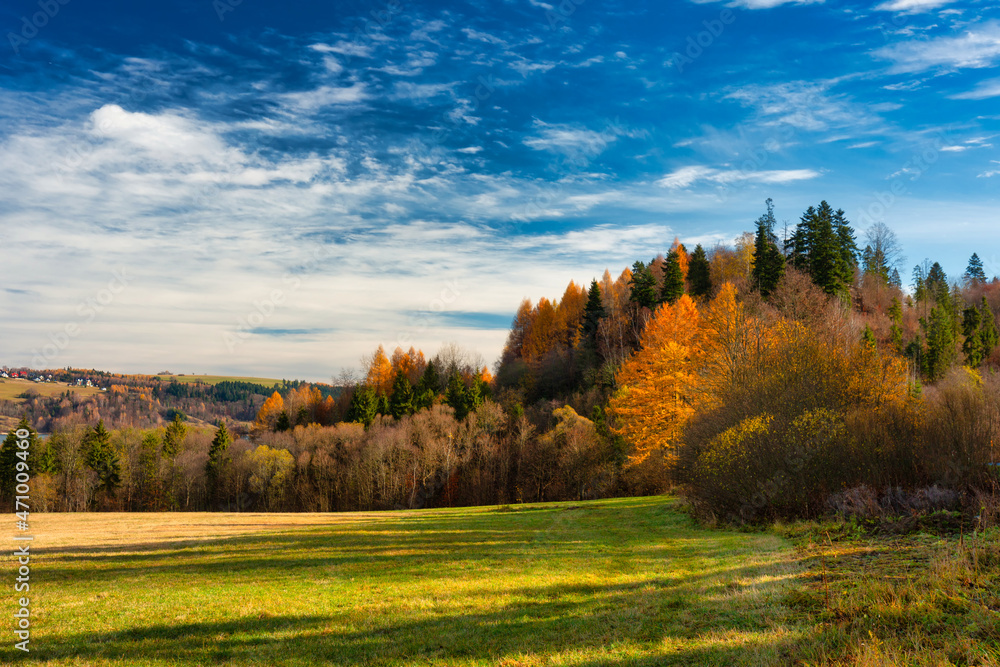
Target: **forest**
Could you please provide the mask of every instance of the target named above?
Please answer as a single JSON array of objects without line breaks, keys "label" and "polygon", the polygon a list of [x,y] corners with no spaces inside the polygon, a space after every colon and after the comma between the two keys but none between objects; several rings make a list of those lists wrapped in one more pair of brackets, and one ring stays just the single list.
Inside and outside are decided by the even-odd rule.
[{"label": "forest", "polygon": [[[702,517],[744,523],[831,513],[916,512],[976,506],[995,496],[1000,476],[994,443],[1000,433],[1000,357],[996,319],[1000,306],[1000,279],[990,277],[974,252],[963,275],[949,278],[939,263],[926,260],[914,266],[908,286],[900,279],[905,257],[897,235],[882,222],[860,231],[824,200],[779,237],[771,199],[752,227],[729,245],[688,248],[678,239],[663,253],[582,285],[571,281],[559,299],[525,300],[517,309],[501,356],[490,369],[477,354],[449,344],[429,358],[419,349],[373,350],[356,379],[346,378],[336,387],[306,383],[190,385],[119,376],[104,395],[89,398],[33,399],[1,408],[20,411],[21,426],[32,432],[33,499],[39,511],[128,510],[337,511],[513,503],[648,494],[674,488]],[[11,490],[17,462],[13,432],[0,448],[0,489]]]}]

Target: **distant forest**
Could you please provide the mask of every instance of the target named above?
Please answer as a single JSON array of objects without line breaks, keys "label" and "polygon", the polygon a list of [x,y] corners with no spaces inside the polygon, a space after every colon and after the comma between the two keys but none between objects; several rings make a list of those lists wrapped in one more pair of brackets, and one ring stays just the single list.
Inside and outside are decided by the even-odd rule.
[{"label": "distant forest", "polygon": [[[520,303],[500,359],[489,369],[477,355],[450,344],[429,359],[418,349],[375,350],[366,360],[360,378],[336,386],[286,382],[276,388],[232,381],[213,386],[92,373],[109,390],[93,397],[30,398],[22,404],[3,402],[1,410],[21,417],[24,428],[52,432],[32,445],[35,509],[317,511],[406,508],[593,498],[679,489],[701,516],[748,523],[876,507],[927,510],[970,505],[999,486],[1000,388],[997,314],[1000,309],[1000,280],[989,276],[975,252],[962,276],[948,277],[940,265],[927,259],[913,267],[905,290],[903,249],[894,232],[881,222],[859,233],[825,201],[805,211],[796,226],[778,237],[772,202],[768,199],[762,214],[732,245],[688,248],[677,238],[665,252],[585,285],[570,282],[560,299]],[[12,436],[0,449],[0,483],[9,503],[15,464]]]}]

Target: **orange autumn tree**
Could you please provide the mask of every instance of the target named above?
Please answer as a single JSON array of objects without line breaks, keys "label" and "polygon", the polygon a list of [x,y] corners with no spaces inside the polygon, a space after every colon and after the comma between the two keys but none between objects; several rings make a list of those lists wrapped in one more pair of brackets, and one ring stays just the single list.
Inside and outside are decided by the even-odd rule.
[{"label": "orange autumn tree", "polygon": [[393,367],[385,353],[383,346],[379,345],[377,349],[370,357],[364,360],[366,367],[366,374],[365,385],[373,389],[378,393],[387,396],[391,393],[394,376]]},{"label": "orange autumn tree", "polygon": [[694,412],[692,392],[696,378],[694,365],[697,354],[696,336],[699,326],[699,315],[694,301],[684,294],[672,305],[666,304],[655,311],[644,332],[641,348],[624,363],[616,375],[616,380],[620,388],[609,401],[609,411],[614,421],[613,431],[624,438],[632,447],[631,462],[640,463],[657,451],[671,459],[677,447],[684,424]]},{"label": "orange autumn tree", "polygon": [[681,270],[682,276],[686,281],[687,278],[690,259],[684,247],[681,243],[679,237],[675,237],[674,241],[669,250],[671,252],[676,252],[678,259],[678,264]]},{"label": "orange autumn tree", "polygon": [[275,425],[280,415],[285,409],[284,400],[278,391],[275,391],[263,404],[257,414],[254,425],[254,429],[265,430],[274,430]]}]

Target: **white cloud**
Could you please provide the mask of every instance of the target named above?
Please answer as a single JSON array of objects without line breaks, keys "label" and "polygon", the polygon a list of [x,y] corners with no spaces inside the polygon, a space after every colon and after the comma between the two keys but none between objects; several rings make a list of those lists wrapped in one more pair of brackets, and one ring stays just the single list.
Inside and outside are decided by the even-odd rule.
[{"label": "white cloud", "polygon": [[989,22],[972,28],[960,36],[935,38],[926,40],[913,40],[881,48],[874,52],[874,56],[893,62],[891,71],[903,73],[917,72],[934,69],[984,68],[993,66],[1000,57],[1000,26],[995,22]]},{"label": "white cloud", "polygon": [[361,44],[356,42],[340,41],[333,45],[322,43],[310,44],[310,48],[321,53],[337,53],[342,55],[367,58],[371,58],[373,51],[373,46],[369,44]]},{"label": "white cloud", "polygon": [[470,28],[465,28],[461,31],[470,39],[496,45],[504,46],[508,45],[506,41],[493,35],[475,30]]},{"label": "white cloud", "polygon": [[[811,4],[822,4],[825,0],[731,0],[727,6],[756,10],[754,9],[769,9],[788,4],[804,5]],[[716,2],[721,0],[693,0],[699,4]]]},{"label": "white cloud", "polygon": [[750,171],[736,170],[722,170],[701,165],[684,167],[666,175],[657,181],[658,185],[671,189],[680,189],[687,188],[699,182],[706,181],[721,185],[725,185],[741,182],[752,182],[768,184],[778,184],[813,179],[821,176],[819,172],[809,169],[783,170],[754,170]]},{"label": "white cloud", "polygon": [[917,13],[929,11],[945,5],[950,4],[956,0],[891,0],[875,6],[876,10],[904,13]]},{"label": "white cloud", "polygon": [[793,81],[769,85],[753,84],[737,89],[725,96],[753,109],[766,126],[786,125],[801,130],[816,132],[839,130],[850,132],[868,131],[881,124],[880,118],[874,114],[879,108],[858,104],[847,96],[831,93],[832,82]]},{"label": "white cloud", "polygon": [[617,135],[612,132],[599,132],[584,128],[562,124],[548,124],[540,121],[536,121],[537,134],[523,139],[524,144],[535,150],[542,150],[572,158],[592,158],[604,151],[607,145],[615,140]]},{"label": "white cloud", "polygon": [[949,96],[950,99],[967,100],[978,100],[987,99],[1000,96],[1000,79],[995,78],[979,82],[973,90]]},{"label": "white cloud", "polygon": [[323,107],[349,105],[353,105],[363,102],[369,98],[366,84],[358,82],[348,87],[340,87],[324,85],[312,90],[290,93],[285,93],[278,96],[283,101],[303,111],[315,111]]}]

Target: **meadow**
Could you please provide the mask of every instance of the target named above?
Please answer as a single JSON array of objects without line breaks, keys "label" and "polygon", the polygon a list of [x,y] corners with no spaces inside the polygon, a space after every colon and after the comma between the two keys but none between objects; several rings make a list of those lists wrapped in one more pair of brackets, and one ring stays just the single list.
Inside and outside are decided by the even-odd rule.
[{"label": "meadow", "polygon": [[[33,514],[32,605],[32,665],[444,665],[465,666],[618,665],[997,664],[997,596],[984,586],[997,584],[989,549],[977,554],[979,573],[945,538],[868,538],[849,529],[807,524],[750,532],[699,527],[671,496],[582,502],[374,513],[312,514]],[[0,649],[3,665],[26,659],[8,641]],[[14,593],[8,589],[0,613],[10,620],[14,610]]]},{"label": "meadow", "polygon": [[83,396],[92,396],[102,393],[98,387],[84,387],[58,382],[35,382],[30,380],[18,378],[5,378],[0,380],[0,400],[9,400],[17,402],[23,402],[21,395],[27,392],[33,392],[40,396],[47,397],[59,396],[68,391]]},{"label": "meadow", "polygon": [[271,388],[276,384],[282,384],[282,380],[270,378],[235,376],[203,375],[158,375],[161,381],[167,382],[174,380],[180,383],[200,383],[214,386],[222,382],[230,381],[235,382],[247,382],[261,385],[267,388]]}]

